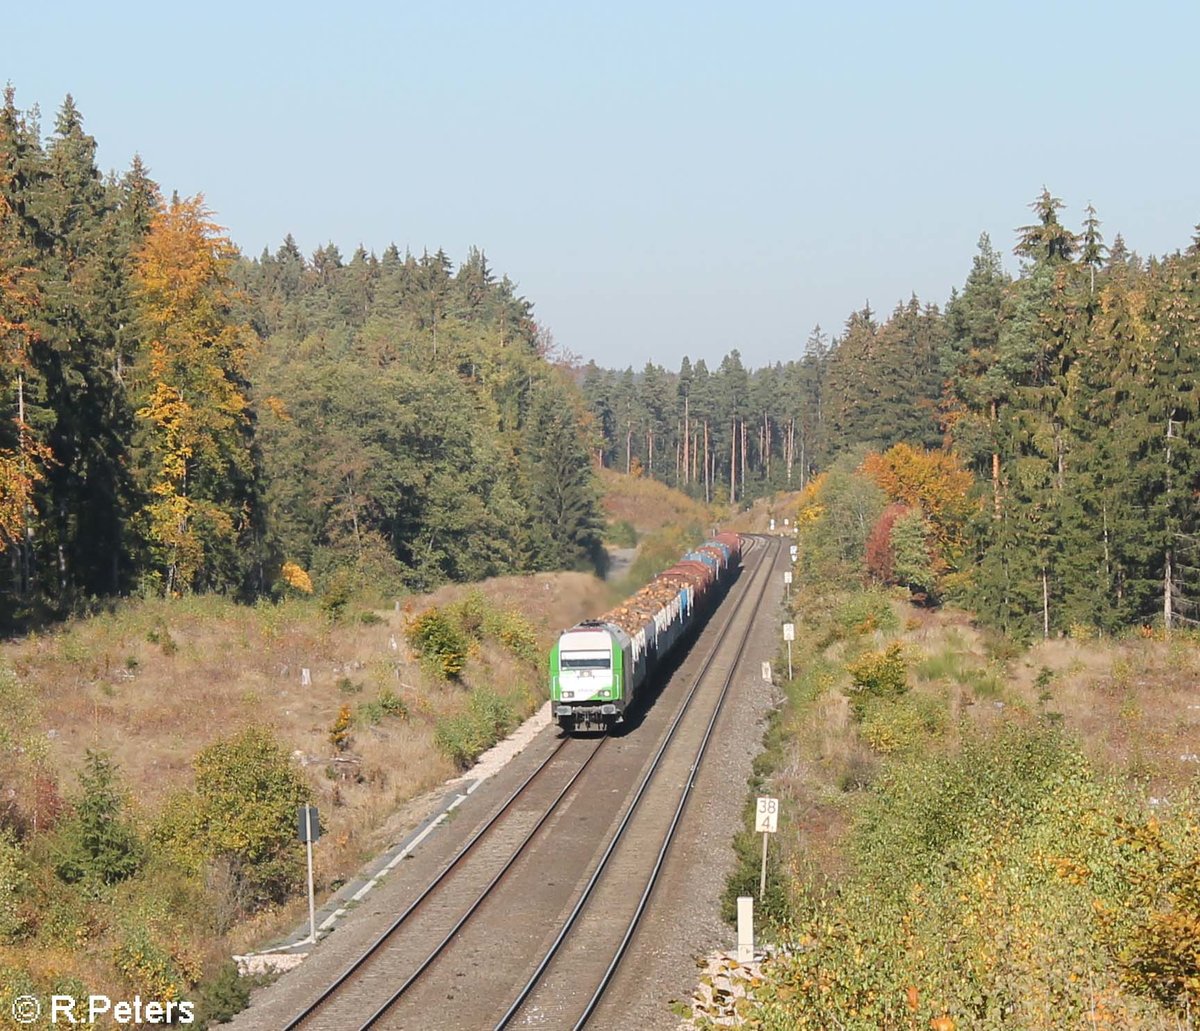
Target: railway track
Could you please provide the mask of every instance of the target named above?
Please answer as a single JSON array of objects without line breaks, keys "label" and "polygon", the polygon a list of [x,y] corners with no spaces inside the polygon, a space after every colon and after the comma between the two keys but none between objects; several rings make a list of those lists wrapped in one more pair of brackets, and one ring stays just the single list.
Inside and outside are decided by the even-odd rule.
[{"label": "railway track", "polygon": [[[642,808],[642,800],[655,777],[669,778],[672,767],[666,756],[686,717],[698,714],[689,708],[682,710],[655,755],[624,818],[563,927],[512,1004],[495,1025],[496,1031],[518,1024],[580,1029],[593,1017],[625,954],[645,911],[681,819],[698,772],[747,645],[754,617],[768,586],[779,544],[767,543],[768,553],[756,568],[756,585],[742,597],[754,599],[743,631],[736,639],[736,653],[721,672],[720,689],[696,746],[689,748],[684,734],[672,763],[678,772],[688,759],[685,778],[664,833],[661,829],[662,804]],[[660,842],[640,891],[630,895],[629,885],[635,883],[636,869],[645,867],[641,845],[653,840],[657,829]],[[582,1007],[571,1006],[580,985],[595,984],[593,991],[584,994]],[[599,948],[603,928],[620,931],[619,936],[608,935],[616,946]],[[628,909],[632,908],[620,922],[613,919],[614,912]],[[731,618],[729,629],[743,612],[741,605]],[[635,870],[621,870],[622,863],[634,866]],[[649,825],[639,831],[634,821]],[[703,673],[712,671],[711,661]]]},{"label": "railway track", "polygon": [[[489,1027],[500,1007],[495,991],[507,993],[525,980],[526,986],[497,1027],[539,1007],[535,1000],[563,965],[564,943],[589,923],[584,911],[592,911],[621,867],[640,826],[654,821],[644,802],[653,784],[679,774],[662,773],[679,765],[677,742],[688,739],[699,693],[716,678],[724,683],[709,717],[701,748],[684,779],[685,786],[636,911],[643,912],[719,711],[769,575],[778,546],[756,541],[746,553],[759,556],[727,617],[650,762],[636,749],[637,731],[626,738],[564,738],[509,795],[418,895],[335,980],[286,1024],[286,1028],[427,1027],[434,1011],[438,1027]],[[581,895],[577,877],[555,881],[554,860],[565,855],[596,864]],[[636,917],[626,927],[607,973],[598,979],[583,1020],[594,1010],[633,933]],[[501,971],[479,957],[498,955],[486,945],[489,940],[516,947]],[[595,827],[619,825],[598,863]],[[479,993],[457,987],[471,982],[463,967],[492,974]],[[464,939],[478,937],[480,924],[490,927],[472,953]],[[446,1012],[446,1002],[457,1002],[468,1011],[460,1017]],[[547,953],[543,952],[545,934],[561,927]],[[529,981],[525,976],[539,952],[545,956]]]}]

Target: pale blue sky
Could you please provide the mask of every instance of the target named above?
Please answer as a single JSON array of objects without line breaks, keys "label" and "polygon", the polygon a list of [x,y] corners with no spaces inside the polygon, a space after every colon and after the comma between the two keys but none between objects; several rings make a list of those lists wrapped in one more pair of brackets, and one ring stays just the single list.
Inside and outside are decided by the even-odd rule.
[{"label": "pale blue sky", "polygon": [[235,241],[251,256],[292,232],[306,253],[331,240],[348,256],[359,242],[379,253],[391,241],[417,252],[442,246],[457,263],[474,244],[515,281],[562,346],[607,365],[676,364],[683,353],[713,361],[735,346],[752,366],[799,356],[814,322],[834,331],[867,299],[884,313],[910,294],[941,304],[966,275],[981,230],[1006,254],[1043,183],[1068,203],[1064,219],[1076,226],[1088,201],[1096,204],[1108,241],[1118,231],[1143,255],[1185,247],[1200,216],[1199,3],[990,3],[472,3],[453,3],[210,3],[194,6],[63,2],[6,9],[4,78],[13,81],[20,107],[40,105],[47,128],[64,94],[71,91],[100,147],[101,167],[123,169],[138,150],[165,191],[202,192]]}]

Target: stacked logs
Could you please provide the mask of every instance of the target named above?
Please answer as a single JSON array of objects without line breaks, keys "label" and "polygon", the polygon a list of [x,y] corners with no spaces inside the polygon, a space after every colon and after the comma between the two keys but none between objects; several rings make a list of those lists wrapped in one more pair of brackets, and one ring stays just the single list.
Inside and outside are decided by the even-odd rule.
[{"label": "stacked logs", "polygon": [[652,622],[655,616],[674,602],[681,592],[691,588],[690,610],[696,610],[715,582],[723,582],[740,555],[741,543],[738,535],[726,533],[720,535],[689,553],[673,566],[658,575],[628,599],[600,617],[600,621],[616,625],[632,637]]}]

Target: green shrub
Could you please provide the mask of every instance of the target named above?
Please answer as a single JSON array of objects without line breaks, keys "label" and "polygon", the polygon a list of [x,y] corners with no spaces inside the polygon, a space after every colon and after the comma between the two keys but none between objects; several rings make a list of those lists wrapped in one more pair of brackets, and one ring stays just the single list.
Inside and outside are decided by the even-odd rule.
[{"label": "green shrub", "polygon": [[173,860],[197,872],[206,861],[224,860],[240,883],[248,908],[283,900],[299,886],[303,869],[302,853],[295,843],[296,811],[309,797],[308,789],[287,752],[267,728],[250,727],[234,737],[218,741],[199,753],[194,761],[195,791],[174,795],[165,806],[154,835]]},{"label": "green shrub", "polygon": [[319,604],[322,612],[331,620],[338,621],[342,618],[350,601],[354,595],[356,586],[354,575],[350,570],[344,568],[334,571],[321,595]]},{"label": "green shrub", "polygon": [[246,1008],[249,1003],[252,988],[258,983],[258,979],[241,978],[235,963],[229,960],[222,963],[214,975],[201,983],[194,994],[196,1003],[195,1026],[198,1031],[226,1022]]},{"label": "green shrub", "polygon": [[371,726],[381,723],[384,718],[391,717],[401,719],[408,719],[408,709],[404,701],[389,688],[384,688],[376,698],[359,706],[357,714],[360,721]]},{"label": "green shrub", "polygon": [[1173,821],[1161,821],[1154,817],[1136,820],[1118,820],[1116,844],[1120,847],[1130,889],[1120,899],[1122,906],[1111,905],[1100,914],[1111,947],[1118,956],[1123,981],[1133,990],[1157,1000],[1182,1016],[1194,1011],[1200,994],[1200,838],[1195,812],[1183,811]]},{"label": "green shrub", "polygon": [[466,769],[481,753],[494,744],[514,728],[517,722],[517,713],[509,700],[485,689],[477,689],[472,691],[465,710],[453,716],[441,718],[437,723],[435,731],[436,745],[461,769]]},{"label": "green shrub", "polygon": [[28,888],[28,880],[24,867],[24,854],[19,844],[9,830],[0,827],[0,943],[10,943],[20,938],[27,928],[26,920],[19,910],[19,904]]},{"label": "green shrub", "polygon": [[117,785],[117,768],[105,753],[87,750],[84,767],[79,776],[81,793],[73,804],[73,815],[60,826],[56,833],[58,853],[55,868],[59,877],[68,883],[87,882],[91,887],[110,886],[136,874],[143,857],[142,843],[132,823],[127,816],[125,800]]},{"label": "green shrub", "polygon": [[862,720],[871,699],[897,699],[907,691],[907,666],[900,643],[892,643],[884,651],[867,653],[846,666],[853,682],[849,691],[851,710],[857,719]]},{"label": "green shrub", "polygon": [[762,854],[762,835],[744,827],[734,836],[733,843],[737,866],[726,882],[721,901],[721,916],[729,924],[735,924],[737,919],[737,900],[739,896],[752,896],[755,900],[755,920],[777,931],[786,926],[789,916],[785,871],[782,865],[779,849],[774,841],[768,841],[766,890],[763,899],[759,900]]},{"label": "green shrub", "polygon": [[406,627],[405,636],[413,650],[421,657],[423,666],[436,676],[446,679],[458,679],[465,665],[470,643],[469,637],[462,631],[451,613],[437,608],[431,608],[410,621]]},{"label": "green shrub", "polygon": [[520,660],[531,663],[537,662],[539,656],[536,633],[532,624],[521,613],[506,609],[491,611],[485,616],[484,627],[487,634],[498,641],[513,655]]},{"label": "green shrub", "polygon": [[147,632],[146,637],[148,642],[159,646],[164,656],[170,657],[178,653],[178,646],[171,634],[166,619],[159,618]]},{"label": "green shrub", "polygon": [[834,616],[837,637],[850,638],[876,632],[893,633],[899,629],[899,622],[886,594],[876,591],[861,591],[852,595],[837,607]]},{"label": "green shrub", "polygon": [[638,540],[638,534],[633,525],[628,520],[622,520],[609,525],[605,532],[605,540],[609,545],[620,548],[631,548],[636,547]]},{"label": "green shrub", "polygon": [[908,752],[927,741],[928,737],[943,734],[949,721],[945,706],[928,697],[905,696],[894,700],[873,698],[864,701],[861,729],[862,737],[874,751],[886,755]]},{"label": "green shrub", "polygon": [[177,1000],[183,997],[188,987],[187,979],[169,950],[157,938],[150,928],[141,923],[131,923],[123,929],[113,953],[113,963],[134,993],[156,1000]]},{"label": "green shrub", "polygon": [[489,605],[481,591],[473,589],[462,599],[446,609],[448,617],[454,621],[465,635],[474,640],[481,640],[489,612]]},{"label": "green shrub", "polygon": [[994,734],[968,737],[958,755],[918,754],[890,763],[872,791],[864,794],[849,837],[851,865],[835,894],[800,891],[792,934],[804,945],[764,971],[765,982],[747,1022],[764,1028],[927,1027],[947,1013],[958,1027],[987,1028],[1019,1027],[1068,1028],[1091,1026],[1099,1011],[1108,1010],[1107,1026],[1166,1026],[1145,1021],[1149,1004],[1117,993],[1112,956],[1120,954],[1121,936],[1105,931],[1107,912],[1120,924],[1131,892],[1113,832],[1113,815],[1122,808],[1117,792],[1094,778],[1078,750],[1044,728],[1009,726]]}]

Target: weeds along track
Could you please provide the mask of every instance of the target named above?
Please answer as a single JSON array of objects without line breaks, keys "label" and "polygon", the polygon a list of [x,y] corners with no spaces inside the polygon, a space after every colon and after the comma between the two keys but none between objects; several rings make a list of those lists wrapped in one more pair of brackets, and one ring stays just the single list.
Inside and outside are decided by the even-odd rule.
[{"label": "weeds along track", "polygon": [[[624,737],[566,738],[500,803],[494,814],[466,841],[431,882],[345,971],[319,993],[285,1028],[490,1027],[519,984],[527,983],[502,1025],[535,990],[586,906],[593,909],[599,881],[612,879],[613,859],[634,829],[654,817],[634,819],[645,807],[655,775],[690,736],[700,698],[712,696],[711,683],[723,680],[727,690],[779,547],[752,539],[745,557],[756,557],[749,585],[733,584],[735,594],[716,611],[720,616],[733,600],[732,611],[718,624],[716,638],[664,732],[652,734],[651,716]],[[710,735],[724,692],[715,705],[703,706]],[[687,796],[673,792],[676,824]],[[551,936],[556,940],[544,962],[538,962]],[[643,910],[653,883],[653,874],[638,908]],[[659,840],[670,817],[656,825]],[[608,977],[596,981],[598,998]],[[670,831],[656,863],[661,866]]]}]

